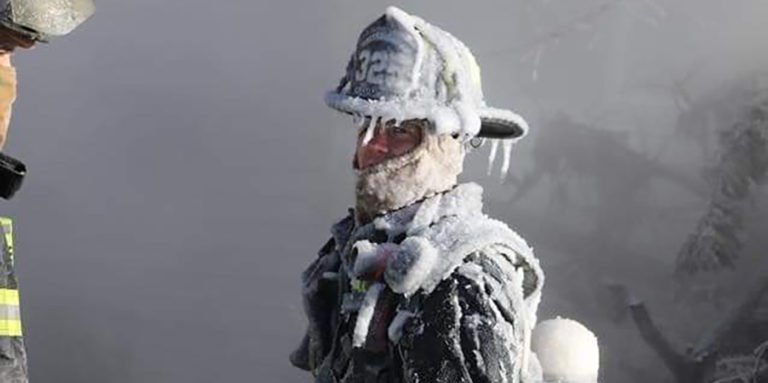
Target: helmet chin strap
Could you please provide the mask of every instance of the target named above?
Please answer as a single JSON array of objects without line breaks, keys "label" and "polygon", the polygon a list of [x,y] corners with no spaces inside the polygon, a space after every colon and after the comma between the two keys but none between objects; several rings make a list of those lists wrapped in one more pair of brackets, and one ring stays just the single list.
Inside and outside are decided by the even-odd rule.
[{"label": "helmet chin strap", "polygon": [[426,133],[423,138],[422,143],[413,150],[401,156],[387,160],[379,164],[357,171],[355,216],[358,223],[369,223],[375,216],[399,209],[428,197],[451,189],[457,183],[457,179],[463,168],[464,148],[460,141],[448,135],[437,135]]}]

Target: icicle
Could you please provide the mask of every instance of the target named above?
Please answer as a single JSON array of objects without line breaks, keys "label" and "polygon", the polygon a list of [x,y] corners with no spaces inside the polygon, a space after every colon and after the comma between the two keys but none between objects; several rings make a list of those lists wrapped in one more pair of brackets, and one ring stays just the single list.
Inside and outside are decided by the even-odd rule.
[{"label": "icicle", "polygon": [[359,114],[355,113],[354,115],[353,113],[353,124],[358,127],[361,128],[363,127],[363,124],[365,120],[363,116]]},{"label": "icicle", "polygon": [[372,116],[368,124],[363,141],[363,145],[367,145],[373,137],[373,136],[375,129],[377,119],[376,118]]},{"label": "icicle", "polygon": [[384,284],[380,283],[376,283],[369,288],[364,298],[357,317],[353,334],[353,347],[362,347],[365,343],[366,338],[369,331],[370,324],[374,314],[376,303],[380,294],[384,288]]},{"label": "icicle", "polygon": [[514,141],[512,140],[503,140],[502,144],[503,146],[503,161],[501,171],[501,178],[505,179],[509,169],[512,145]]},{"label": "icicle", "polygon": [[498,140],[492,140],[492,143],[488,161],[488,167],[487,174],[490,176],[492,172],[492,168],[497,154],[498,146]]},{"label": "icicle", "polygon": [[532,79],[535,83],[538,79],[539,66],[541,59],[542,55],[544,51],[544,47],[538,49],[534,58],[533,67]]},{"label": "icicle", "polygon": [[394,343],[398,343],[402,335],[402,331],[404,326],[408,320],[416,315],[412,312],[401,310],[397,312],[395,317],[388,328],[388,338]]}]

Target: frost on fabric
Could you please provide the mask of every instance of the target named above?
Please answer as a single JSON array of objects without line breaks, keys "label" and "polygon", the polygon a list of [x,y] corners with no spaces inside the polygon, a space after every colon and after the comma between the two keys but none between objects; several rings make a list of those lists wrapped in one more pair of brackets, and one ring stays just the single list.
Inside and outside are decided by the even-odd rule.
[{"label": "frost on fabric", "polygon": [[371,321],[373,317],[376,304],[379,296],[384,289],[384,285],[380,283],[375,283],[367,291],[361,306],[359,310],[353,334],[353,347],[362,347],[365,343],[366,337],[368,333]]},{"label": "frost on fabric", "polygon": [[399,310],[393,319],[388,328],[388,339],[394,343],[398,343],[402,335],[403,328],[407,321],[416,314],[412,312],[404,310]]},{"label": "frost on fabric", "polygon": [[[502,245],[492,245],[481,252],[479,261],[483,266],[478,265],[474,262],[462,265],[458,271],[462,276],[469,279],[489,293],[487,304],[492,310],[496,325],[494,329],[496,336],[511,344],[518,345],[516,354],[511,357],[510,364],[514,369],[511,376],[524,376],[523,382],[531,381],[531,376],[526,366],[530,365],[529,341],[532,328],[535,322],[535,314],[536,306],[526,306],[523,288],[524,276],[521,269],[516,269],[514,265],[516,258],[506,256],[514,251]],[[532,293],[527,299],[537,300],[536,293]],[[498,270],[489,273],[485,268]],[[498,366],[503,369],[504,364]]]},{"label": "frost on fabric", "polygon": [[430,272],[438,261],[438,254],[436,250],[426,239],[417,237],[408,237],[401,243],[399,251],[389,259],[385,273],[385,279],[390,287],[394,292],[409,296],[413,295],[420,287],[422,282],[422,277]]},{"label": "frost on fabric", "polygon": [[502,222],[491,219],[482,213],[482,188],[473,182],[458,186],[449,192],[431,197],[424,201],[415,212],[402,221],[395,217],[383,216],[374,221],[375,227],[400,232],[407,232],[408,237],[400,246],[400,250],[390,258],[385,275],[394,291],[409,295],[419,290],[427,294],[432,292],[436,286],[462,264],[467,255],[493,244],[504,243],[510,250],[519,255],[535,269],[539,270],[537,261],[533,256],[532,250],[523,239]]},{"label": "frost on fabric", "polygon": [[[469,183],[459,185],[445,193],[432,196],[419,203],[377,218],[370,224],[359,227],[351,240],[370,234],[377,230],[385,232],[390,239],[406,233],[405,239],[400,244],[386,243],[392,247],[384,272],[384,281],[395,292],[409,297],[418,294],[430,295],[443,280],[457,273],[479,286],[484,293],[487,305],[492,311],[487,319],[493,321],[494,336],[509,344],[517,345],[510,356],[511,360],[507,368],[510,377],[527,376],[536,358],[529,352],[530,334],[536,319],[536,310],[540,300],[543,274],[531,248],[512,230],[505,224],[487,217],[482,211],[482,187]],[[399,339],[403,325],[416,310],[400,310],[388,329],[390,340]],[[359,259],[376,259],[381,246],[365,241],[355,243]],[[357,345],[363,342],[369,315],[363,308],[355,328]],[[527,292],[524,287],[526,270],[532,270],[537,282],[533,291]],[[482,318],[468,316],[456,319],[465,326],[471,326]],[[375,304],[373,293],[370,289],[365,298]],[[476,358],[480,362],[489,364],[499,362]],[[518,267],[523,261],[529,268]]]},{"label": "frost on fabric", "polygon": [[388,254],[399,250],[396,244],[389,243],[375,244],[367,240],[362,240],[354,243],[353,246],[357,254],[352,269],[352,275],[359,278],[371,272],[375,272],[386,258]]},{"label": "frost on fabric", "polygon": [[[473,344],[479,347],[481,343],[479,338],[479,334],[477,330],[482,323],[487,320],[478,314],[472,314],[466,315],[463,319],[463,325],[473,331],[469,332],[473,335]],[[473,347],[472,351],[476,361],[478,370],[485,371],[487,370],[486,364],[483,356],[479,349]]]}]

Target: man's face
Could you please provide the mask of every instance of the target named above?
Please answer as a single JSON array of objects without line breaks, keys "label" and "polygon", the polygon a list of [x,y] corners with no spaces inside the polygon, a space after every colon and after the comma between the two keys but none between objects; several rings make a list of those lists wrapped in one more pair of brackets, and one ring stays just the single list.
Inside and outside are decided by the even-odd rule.
[{"label": "man's face", "polygon": [[[358,169],[364,169],[381,163],[389,159],[400,156],[410,151],[416,147],[421,143],[424,128],[426,125],[426,120],[408,120],[403,122],[399,125],[395,125],[393,121],[388,121],[385,126],[379,119],[376,124],[372,137],[367,143],[363,143],[366,133],[366,128],[361,129],[358,134],[357,147],[355,155],[355,161]],[[363,126],[368,126],[369,118]]]}]

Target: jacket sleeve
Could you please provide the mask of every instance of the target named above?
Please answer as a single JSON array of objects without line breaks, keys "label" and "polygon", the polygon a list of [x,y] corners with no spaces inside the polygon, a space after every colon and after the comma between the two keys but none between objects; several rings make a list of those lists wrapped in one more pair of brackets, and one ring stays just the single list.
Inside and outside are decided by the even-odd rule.
[{"label": "jacket sleeve", "polygon": [[[407,382],[453,382],[482,383],[518,381],[521,357],[524,346],[519,326],[522,301],[509,296],[509,289],[514,277],[508,274],[499,263],[507,259],[492,259],[503,255],[493,252],[479,252],[470,256],[467,262],[448,278],[440,283],[436,289],[423,299],[420,312],[405,325],[400,350]],[[518,290],[522,299],[524,283],[518,279]],[[513,268],[515,263],[509,262]]]},{"label": "jacket sleeve", "polygon": [[328,353],[331,345],[334,326],[333,320],[338,304],[338,284],[337,280],[340,263],[337,252],[333,250],[335,243],[332,238],[320,251],[318,257],[302,274],[301,280],[302,284],[302,298],[304,311],[308,320],[307,330],[299,346],[290,356],[290,360],[293,365],[304,370],[313,371],[322,361]]},{"label": "jacket sleeve", "polygon": [[0,65],[0,148],[1,150],[6,139],[11,116],[12,106],[16,96],[16,72],[14,68]]}]

